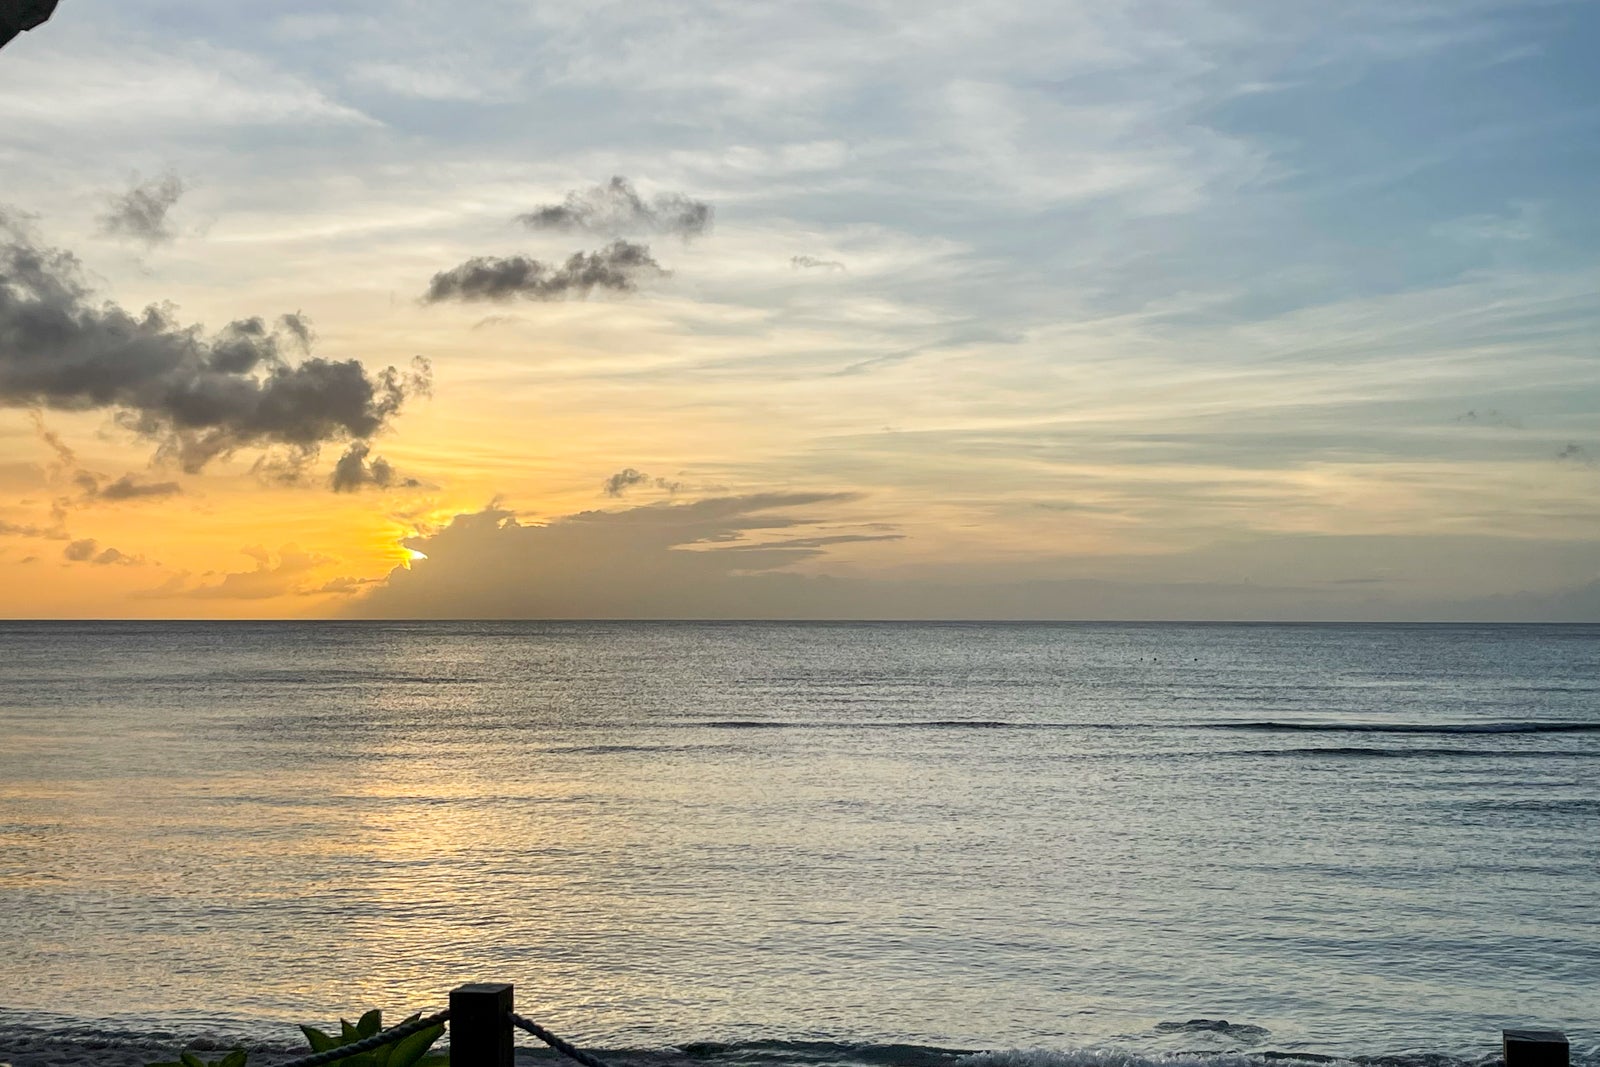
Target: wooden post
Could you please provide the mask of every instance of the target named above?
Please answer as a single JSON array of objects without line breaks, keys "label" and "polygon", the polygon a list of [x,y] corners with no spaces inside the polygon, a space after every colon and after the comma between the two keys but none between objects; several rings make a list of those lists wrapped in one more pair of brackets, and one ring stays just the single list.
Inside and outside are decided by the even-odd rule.
[{"label": "wooden post", "polygon": [[1570,1067],[1569,1042],[1561,1031],[1519,1030],[1503,1030],[1503,1047],[1505,1067]]},{"label": "wooden post", "polygon": [[497,983],[465,984],[450,992],[450,1067],[513,1067],[513,1035],[509,1014],[513,1009],[513,985]]}]

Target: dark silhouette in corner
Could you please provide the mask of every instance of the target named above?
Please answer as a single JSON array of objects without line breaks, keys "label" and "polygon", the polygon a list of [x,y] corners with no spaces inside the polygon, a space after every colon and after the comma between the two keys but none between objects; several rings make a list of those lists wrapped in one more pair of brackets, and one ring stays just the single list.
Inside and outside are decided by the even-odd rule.
[{"label": "dark silhouette in corner", "polygon": [[0,49],[22,32],[33,29],[47,20],[55,10],[58,0],[0,0]]}]

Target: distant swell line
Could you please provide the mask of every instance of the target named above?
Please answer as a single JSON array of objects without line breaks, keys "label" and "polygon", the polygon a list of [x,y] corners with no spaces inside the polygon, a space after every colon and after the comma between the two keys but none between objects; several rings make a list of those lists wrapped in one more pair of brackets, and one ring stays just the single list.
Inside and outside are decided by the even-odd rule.
[{"label": "distant swell line", "polygon": [[1200,726],[1208,729],[1265,732],[1311,732],[1421,734],[1454,735],[1547,733],[1600,733],[1600,722],[1512,722],[1464,724],[1318,723],[1305,723],[1270,721],[1251,722],[1213,722]]},{"label": "distant swell line", "polygon": [[1579,758],[1600,757],[1600,753],[1575,750],[1549,749],[1530,750],[1493,748],[1401,747],[1345,746],[1329,745],[1299,747],[1280,749],[1256,749],[1224,750],[1205,753],[1206,758],[1226,756],[1281,757],[1388,758],[1495,758]]},{"label": "distant swell line", "polygon": [[1188,724],[1172,722],[1108,723],[1102,722],[1025,722],[979,719],[943,719],[875,722],[859,720],[823,721],[737,720],[686,721],[677,725],[713,729],[948,729],[1126,731],[1147,730],[1214,730],[1252,732],[1333,733],[1369,733],[1454,736],[1469,735],[1600,733],[1600,722],[1558,721],[1436,724],[1394,723],[1248,721],[1240,722],[1218,721]]}]

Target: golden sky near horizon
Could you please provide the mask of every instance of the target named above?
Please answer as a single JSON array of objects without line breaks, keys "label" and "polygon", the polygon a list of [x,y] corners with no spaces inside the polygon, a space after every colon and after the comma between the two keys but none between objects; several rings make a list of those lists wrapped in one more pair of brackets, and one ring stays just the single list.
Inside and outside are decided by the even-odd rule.
[{"label": "golden sky near horizon", "polygon": [[[1390,618],[1600,618],[1600,378],[1597,237],[1581,184],[1596,117],[1570,100],[1567,48],[1583,8],[1358,4],[1322,19],[1252,3],[1003,4],[977,25],[960,5],[801,5],[790,11],[705,3],[568,11],[509,4],[448,16],[420,5],[353,4],[335,14],[230,4],[182,15],[155,4],[73,0],[0,53],[0,407],[0,617],[257,617],[348,615]],[[385,367],[401,375],[399,409],[381,408]],[[356,477],[334,492],[335,465],[355,447]],[[333,381],[310,370],[354,360],[360,373]],[[257,320],[247,359],[228,324]]]}]

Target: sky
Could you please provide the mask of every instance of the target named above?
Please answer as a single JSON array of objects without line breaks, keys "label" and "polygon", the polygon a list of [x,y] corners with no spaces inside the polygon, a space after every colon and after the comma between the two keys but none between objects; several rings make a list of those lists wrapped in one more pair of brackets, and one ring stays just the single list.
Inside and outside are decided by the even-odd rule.
[{"label": "sky", "polygon": [[580,4],[63,0],[52,19],[0,51],[0,617],[314,617],[1600,620],[1600,69],[1600,3],[1553,0],[1350,0],[1333,6],[1249,0],[639,1]]}]

